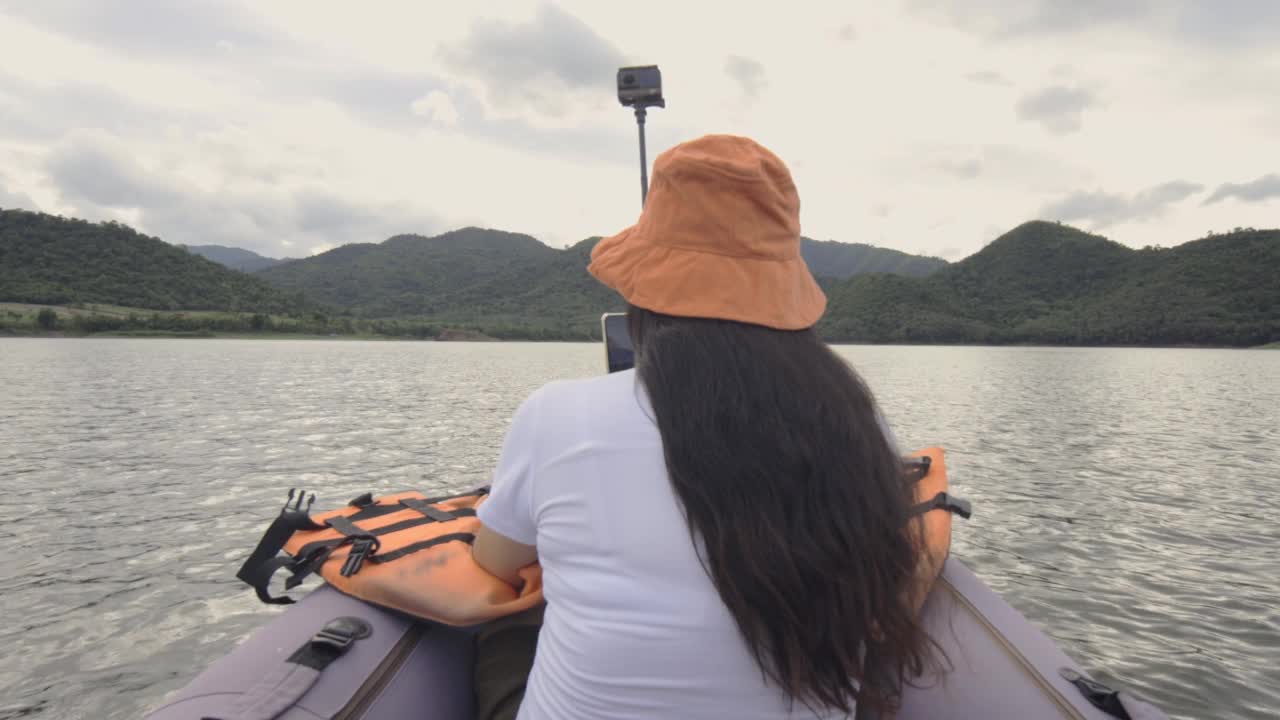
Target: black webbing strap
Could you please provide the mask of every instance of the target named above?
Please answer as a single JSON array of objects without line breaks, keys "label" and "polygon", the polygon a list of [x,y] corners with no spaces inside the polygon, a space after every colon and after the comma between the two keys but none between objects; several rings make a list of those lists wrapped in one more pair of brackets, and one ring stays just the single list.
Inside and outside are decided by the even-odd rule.
[{"label": "black webbing strap", "polygon": [[913,517],[937,509],[942,509],[960,516],[968,520],[971,516],[971,504],[966,500],[950,495],[945,492],[939,492],[931,499],[913,506],[909,511],[909,516]]},{"label": "black webbing strap", "polygon": [[[349,560],[356,568],[369,552],[376,551],[378,542],[373,533],[362,530],[347,518],[339,516],[328,520],[321,526],[307,518],[308,530],[321,530],[328,526],[343,534],[344,538],[310,543],[304,546],[291,558],[286,555],[276,557],[294,531],[272,533],[280,522],[280,518],[272,526],[241,572],[246,573],[256,556],[269,550],[272,556],[258,562],[251,571],[251,578],[238,573],[241,579],[253,586],[260,600],[272,604],[290,604],[295,601],[287,596],[271,597],[267,591],[269,581],[275,571],[286,566],[291,572],[285,583],[285,589],[290,590],[296,587],[324,564],[335,549],[347,544],[355,544],[365,541],[359,553]],[[268,537],[274,538],[271,547],[266,546]]]},{"label": "black webbing strap", "polygon": [[[488,486],[469,491],[448,495],[430,497],[422,499],[410,498],[399,501],[371,503],[356,505],[361,508],[358,512],[346,517],[354,522],[375,518],[401,511],[411,503],[429,505],[465,497],[480,497],[489,493]],[[356,499],[363,500],[363,496]]]},{"label": "black webbing strap", "polygon": [[439,509],[434,507],[426,501],[412,498],[407,498],[400,501],[400,504],[425,516],[436,522],[446,522],[458,518],[458,511],[448,511]]},{"label": "black webbing strap", "polygon": [[314,549],[305,555],[300,553],[287,565],[291,572],[285,583],[285,590],[291,590],[301,584],[305,578],[320,568],[336,548],[351,542],[352,538],[344,538]]},{"label": "black webbing strap", "polygon": [[[406,501],[369,504],[362,495],[354,506],[361,508],[353,515],[332,517],[323,525],[314,522],[303,508],[304,494],[291,490],[285,506],[238,571],[236,577],[252,587],[260,601],[269,604],[292,604],[295,600],[286,596],[273,597],[269,592],[270,579],[283,566],[293,571],[285,585],[286,589],[293,589],[324,563],[335,549],[349,543],[360,544],[355,558],[349,558],[350,572],[354,573],[365,559],[376,561],[371,553],[377,553],[377,537],[431,522],[445,522],[461,517],[475,517],[475,510],[471,508],[446,511],[428,506],[435,503],[466,497],[487,495],[489,487],[482,487],[471,491],[423,499],[410,498]],[[345,535],[340,539],[313,542],[303,546],[292,558],[279,555],[290,538],[298,530],[321,530],[328,526]],[[365,531],[354,523],[402,511],[413,510],[422,516]],[[390,553],[392,560],[438,543],[434,541],[425,541]],[[472,537],[467,533],[457,533],[436,539],[442,542]],[[313,494],[305,507],[308,511],[315,498]]]},{"label": "black webbing strap", "polygon": [[355,513],[345,517],[354,522],[358,522],[384,516],[390,514],[403,511],[404,507],[395,502],[384,504],[373,504],[362,508]]},{"label": "black webbing strap", "polygon": [[[251,554],[238,571],[236,577],[252,587],[260,601],[269,604],[292,604],[294,600],[287,597],[273,597],[267,592],[271,578],[277,570],[290,564],[292,560],[286,557],[277,557],[290,537],[298,530],[316,530],[324,527],[313,522],[301,506],[303,496],[299,494],[297,505],[290,505],[289,501],[268,528]],[[289,495],[290,502],[295,498],[292,489]]]},{"label": "black webbing strap", "polygon": [[[470,533],[452,533],[416,543],[385,553],[379,553],[381,544],[378,538],[366,535],[344,538],[341,544],[351,543],[351,547],[338,573],[343,577],[350,577],[358,573],[365,562],[381,563],[389,562],[428,548],[448,542],[461,541],[469,544],[474,541],[474,535]],[[289,582],[294,583],[300,582],[301,578],[321,567],[336,547],[318,554],[316,560],[290,578]]]},{"label": "black webbing strap", "polygon": [[250,568],[246,565],[237,573],[236,577],[252,587],[260,601],[267,604],[293,604],[295,600],[285,595],[273,596],[269,594],[269,584],[276,571],[283,567],[288,567],[292,565],[293,559],[285,555],[273,557],[257,564]]},{"label": "black webbing strap", "polygon": [[[349,537],[366,536],[364,535],[379,537],[418,526],[436,522],[433,518],[423,515],[377,528],[365,530],[357,528],[353,530],[345,530],[335,526],[330,521],[330,526]],[[297,557],[303,557],[320,548],[329,547],[335,547],[345,543],[340,538],[321,541],[315,541],[302,546],[297,553]],[[473,509],[468,508],[452,511],[453,519],[459,517],[473,517],[477,512]],[[350,521],[349,515],[345,520]]]},{"label": "black webbing strap", "polygon": [[378,563],[390,562],[419,551],[445,543],[457,541],[469,544],[474,542],[475,537],[474,533],[451,533],[400,548],[396,550],[377,554],[367,557],[368,561]]},{"label": "black webbing strap", "polygon": [[336,516],[326,520],[325,524],[329,527],[341,533],[347,537],[361,537],[371,535],[370,531],[360,528],[348,518],[343,516]]},{"label": "black webbing strap", "polygon": [[274,720],[296,706],[318,680],[322,671],[347,652],[352,644],[370,635],[372,630],[368,622],[358,617],[339,617],[329,622],[284,662],[269,669],[236,700],[228,720]]}]

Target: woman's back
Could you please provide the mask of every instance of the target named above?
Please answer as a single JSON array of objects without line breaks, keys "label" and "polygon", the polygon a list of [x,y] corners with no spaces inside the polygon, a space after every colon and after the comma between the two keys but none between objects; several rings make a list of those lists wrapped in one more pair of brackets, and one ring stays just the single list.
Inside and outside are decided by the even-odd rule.
[{"label": "woman's back", "polygon": [[515,540],[538,546],[548,606],[538,643],[537,659],[522,705],[520,718],[767,718],[816,717],[801,704],[791,711],[786,696],[777,687],[767,686],[734,621],[701,564],[665,467],[661,438],[644,394],[631,371],[593,379],[553,383],[531,396],[516,416],[494,481],[504,489],[483,506],[481,519],[495,530]]},{"label": "woman's back", "polygon": [[[928,644],[914,612],[935,569],[925,559],[922,527],[909,521],[913,498],[900,461],[881,429],[874,396],[853,370],[813,330],[827,302],[800,254],[799,196],[782,160],[745,137],[710,136],[666,150],[656,161],[648,201],[636,224],[594,246],[589,271],[628,301],[627,324],[635,352],[635,372],[589,381],[553,384],[525,403],[512,426],[495,481],[475,546],[477,562],[513,582],[522,563],[542,561],[548,609],[527,693],[525,717],[778,717],[852,714],[855,701],[872,709],[893,709],[903,678],[920,674]],[[870,652],[877,661],[874,676],[865,661]]]}]

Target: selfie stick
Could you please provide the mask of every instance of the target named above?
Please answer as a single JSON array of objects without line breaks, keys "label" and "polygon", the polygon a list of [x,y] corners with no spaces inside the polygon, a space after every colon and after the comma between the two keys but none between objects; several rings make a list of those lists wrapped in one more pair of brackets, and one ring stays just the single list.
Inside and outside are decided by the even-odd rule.
[{"label": "selfie stick", "polygon": [[645,126],[648,107],[665,107],[665,101],[662,95],[660,71],[656,65],[619,68],[618,74],[618,98],[623,105],[633,107],[638,127],[641,173],[642,209],[647,199],[647,189],[648,183],[645,132]]},{"label": "selfie stick", "polygon": [[647,167],[645,133],[645,124],[647,112],[645,105],[637,105],[635,108],[635,115],[638,127],[641,177],[642,207],[643,208],[647,199]]}]

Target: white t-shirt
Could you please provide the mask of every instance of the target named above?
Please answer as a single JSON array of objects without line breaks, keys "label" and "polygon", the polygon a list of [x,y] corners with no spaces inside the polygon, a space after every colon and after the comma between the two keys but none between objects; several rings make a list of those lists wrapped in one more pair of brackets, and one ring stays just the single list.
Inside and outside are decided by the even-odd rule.
[{"label": "white t-shirt", "polygon": [[[548,604],[535,662],[519,714],[520,720],[609,720],[666,718],[768,720],[816,717],[799,702],[792,709],[784,693],[765,683],[734,622],[699,561],[666,471],[660,436],[651,409],[633,370],[585,380],[553,382],[532,394],[518,410],[509,431],[488,500],[479,509],[479,519],[491,529],[518,542],[537,546]],[[844,717],[834,711],[824,718]]]}]

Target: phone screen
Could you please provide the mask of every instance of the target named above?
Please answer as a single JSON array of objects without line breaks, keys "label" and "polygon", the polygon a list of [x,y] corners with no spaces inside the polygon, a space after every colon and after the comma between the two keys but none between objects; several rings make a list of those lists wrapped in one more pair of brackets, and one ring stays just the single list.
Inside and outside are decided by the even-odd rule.
[{"label": "phone screen", "polygon": [[602,330],[606,353],[607,371],[611,373],[629,369],[634,366],[634,351],[629,333],[625,314],[619,313],[607,313],[602,316]]}]

